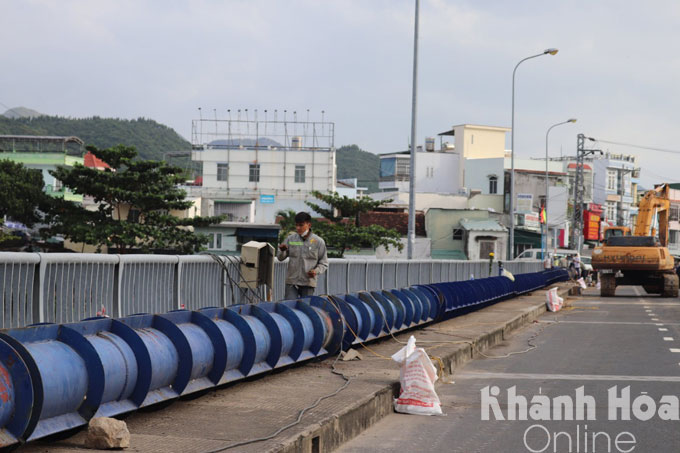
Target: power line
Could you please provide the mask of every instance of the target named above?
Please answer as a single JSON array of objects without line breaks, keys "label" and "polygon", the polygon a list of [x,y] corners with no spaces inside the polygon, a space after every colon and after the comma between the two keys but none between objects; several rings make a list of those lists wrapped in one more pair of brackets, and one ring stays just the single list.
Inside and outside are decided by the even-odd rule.
[{"label": "power line", "polygon": [[680,150],[676,150],[664,148],[653,147],[649,146],[632,144],[628,143],[612,141],[599,139],[596,139],[597,142],[610,144],[629,147],[634,148],[649,150],[669,153],[676,154],[680,154]]}]

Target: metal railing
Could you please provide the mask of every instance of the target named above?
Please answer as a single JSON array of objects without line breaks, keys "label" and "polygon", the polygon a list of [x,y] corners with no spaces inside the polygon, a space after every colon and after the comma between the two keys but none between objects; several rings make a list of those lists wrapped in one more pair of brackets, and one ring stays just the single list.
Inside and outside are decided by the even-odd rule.
[{"label": "metal railing", "polygon": [[[152,255],[53,254],[0,252],[0,328],[20,327],[39,322],[67,323],[102,314],[119,317],[137,313],[159,313],[181,308],[192,309],[255,302],[264,299],[265,288],[247,289],[239,288],[239,257]],[[490,274],[488,261],[433,260],[385,260],[329,259],[329,271],[319,276],[316,294],[350,293],[365,290],[393,289],[412,285],[464,280],[498,275],[498,263],[493,263]],[[282,300],[284,296],[287,261],[281,262],[275,261],[273,300]],[[504,263],[504,268],[515,274],[541,271],[541,261],[514,261]]]}]

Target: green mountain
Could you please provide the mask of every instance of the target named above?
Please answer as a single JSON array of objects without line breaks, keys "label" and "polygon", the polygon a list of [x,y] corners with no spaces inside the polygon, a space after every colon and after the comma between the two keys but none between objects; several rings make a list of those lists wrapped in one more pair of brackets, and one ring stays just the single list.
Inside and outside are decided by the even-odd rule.
[{"label": "green mountain", "polygon": [[191,145],[171,128],[149,119],[141,118],[130,120],[126,119],[93,117],[89,118],[69,118],[54,116],[46,116],[11,118],[0,116],[0,134],[9,135],[37,135],[76,136],[80,138],[87,144],[92,144],[100,148],[105,148],[120,144],[135,146],[142,159],[162,160],[165,152],[190,151]]},{"label": "green mountain", "polygon": [[337,175],[337,179],[357,178],[360,186],[367,187],[369,192],[374,192],[378,191],[378,187],[380,159],[377,155],[363,150],[358,145],[346,145],[336,149]]}]

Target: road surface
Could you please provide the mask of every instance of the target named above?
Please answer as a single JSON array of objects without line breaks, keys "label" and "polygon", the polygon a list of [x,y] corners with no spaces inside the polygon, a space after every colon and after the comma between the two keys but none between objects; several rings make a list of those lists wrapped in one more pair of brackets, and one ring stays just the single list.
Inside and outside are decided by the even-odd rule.
[{"label": "road surface", "polygon": [[[340,448],[339,452],[445,452],[449,453],[548,452],[680,452],[680,427],[678,401],[680,397],[680,299],[649,296],[639,287],[618,288],[616,298],[600,298],[596,291],[590,289],[567,309],[556,314],[546,313],[538,322],[516,333],[510,340],[486,353],[497,358],[478,358],[455,372],[453,384],[438,384],[437,389],[445,416],[432,417],[392,414]],[[527,412],[523,418],[522,397],[527,399]],[[505,355],[528,350],[524,353]]]}]

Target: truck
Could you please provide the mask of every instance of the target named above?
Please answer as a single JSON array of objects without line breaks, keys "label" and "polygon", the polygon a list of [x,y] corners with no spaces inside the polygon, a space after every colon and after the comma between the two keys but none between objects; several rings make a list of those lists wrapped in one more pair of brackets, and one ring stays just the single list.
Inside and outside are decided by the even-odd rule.
[{"label": "truck", "polygon": [[[625,227],[617,227],[605,232],[604,244],[592,250],[592,267],[599,271],[601,289],[600,296],[615,296],[616,286],[633,285],[642,286],[649,294],[659,294],[663,297],[677,297],[679,280],[675,270],[675,261],[668,249],[668,226],[670,205],[668,184],[662,184],[646,193],[640,202],[637,221],[632,236]],[[654,226],[658,221],[658,236]]]}]

